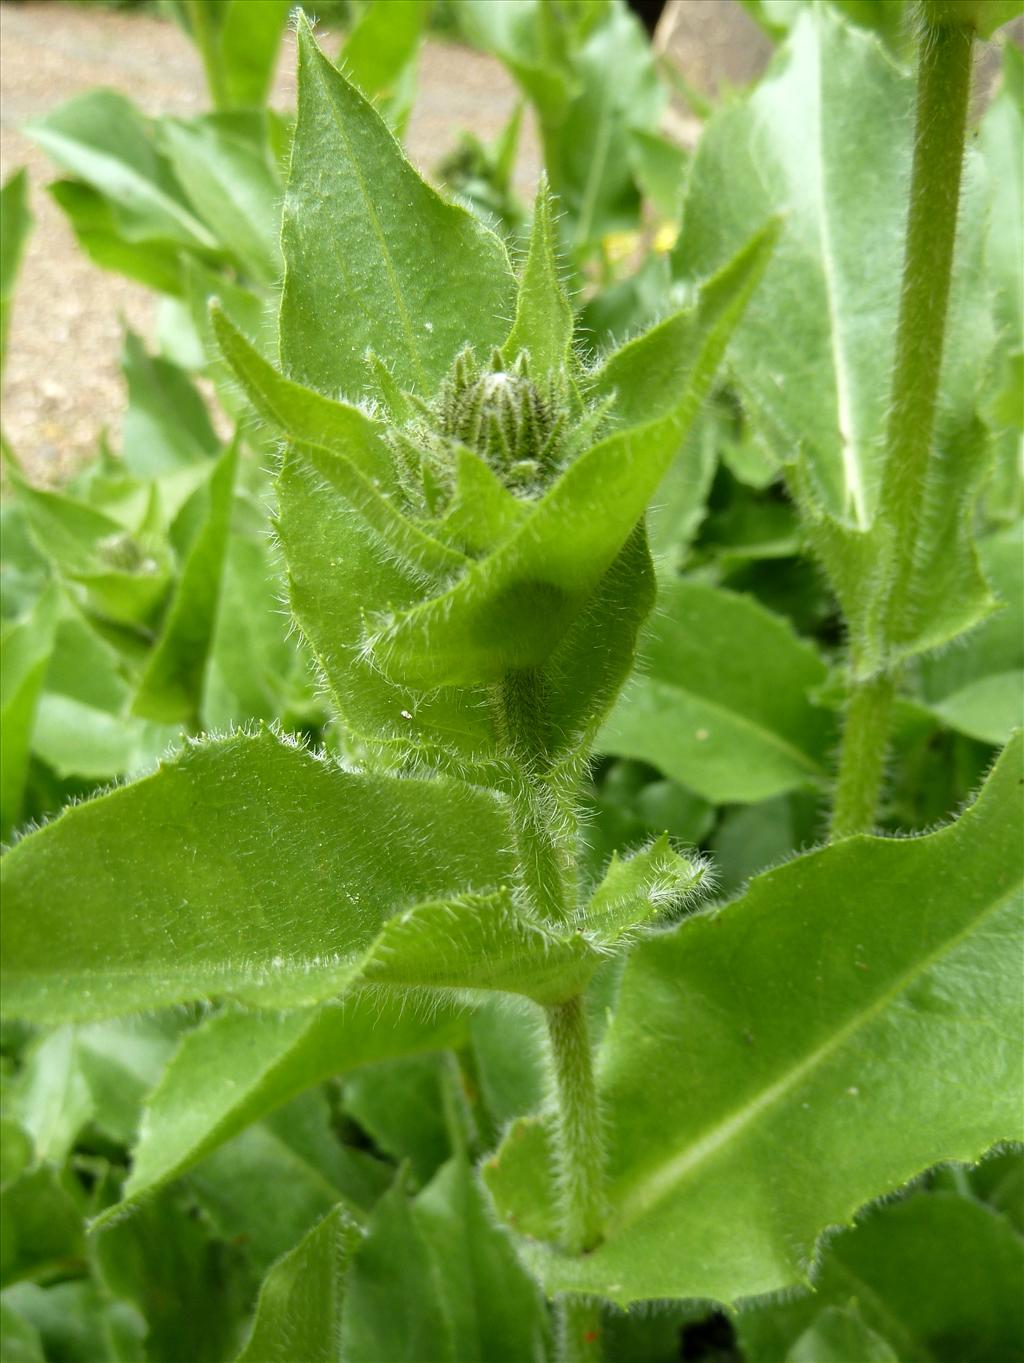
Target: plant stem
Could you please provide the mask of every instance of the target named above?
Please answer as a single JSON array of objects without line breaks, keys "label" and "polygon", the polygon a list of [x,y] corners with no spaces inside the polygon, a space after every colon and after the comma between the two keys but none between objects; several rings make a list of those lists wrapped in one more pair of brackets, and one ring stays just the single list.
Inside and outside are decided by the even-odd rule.
[{"label": "plant stem", "polygon": [[873,826],[884,773],[892,706],[895,694],[895,677],[890,673],[882,673],[854,687],[846,708],[839,772],[834,797],[831,822],[831,837],[835,839],[870,830]]},{"label": "plant stem", "polygon": [[556,1305],[557,1351],[558,1363],[601,1363],[603,1356],[600,1304],[595,1299],[573,1295],[559,1297]]},{"label": "plant stem", "polygon": [[590,1038],[582,995],[546,1008],[557,1103],[556,1126],[556,1154],[561,1207],[563,1249],[572,1254],[580,1254],[593,1247],[601,1238],[606,1212],[605,1194],[605,1153]]},{"label": "plant stem", "polygon": [[575,839],[577,824],[575,788],[561,791],[552,771],[544,679],[537,669],[510,670],[497,689],[496,716],[498,731],[515,775],[510,793],[510,810],[515,831],[521,884],[530,903],[541,918],[564,924],[575,912]]},{"label": "plant stem", "polygon": [[907,597],[925,505],[925,492],[932,451],[937,396],[945,338],[970,89],[973,35],[970,29],[944,25],[926,30],[920,48],[913,170],[881,504],[882,513],[893,529],[894,580],[887,600],[890,626],[908,606]]},{"label": "plant stem", "polygon": [[[882,626],[884,659],[912,609],[912,581],[925,507],[947,318],[970,89],[973,35],[971,29],[947,25],[925,28],[920,45],[913,166],[891,400],[879,512],[890,550],[886,608]],[[851,661],[852,692],[845,715],[842,748],[832,819],[833,838],[873,829],[880,795],[899,663],[883,663],[882,671],[866,677],[858,676],[856,654]]]},{"label": "plant stem", "polygon": [[[575,850],[577,791],[558,775],[553,758],[544,676],[536,670],[509,671],[497,689],[494,706],[497,731],[514,773],[509,807],[516,830],[521,890],[538,919],[557,924],[571,923],[577,909]],[[553,1075],[556,1156],[561,1205],[562,1248],[578,1255],[599,1241],[605,1217],[605,1159],[592,1051],[583,999],[579,994],[546,1009]]]}]

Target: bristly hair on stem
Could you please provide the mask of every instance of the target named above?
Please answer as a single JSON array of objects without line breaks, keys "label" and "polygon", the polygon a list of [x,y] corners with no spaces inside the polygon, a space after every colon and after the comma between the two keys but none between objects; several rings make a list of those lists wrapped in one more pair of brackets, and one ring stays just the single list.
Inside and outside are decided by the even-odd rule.
[{"label": "bristly hair on stem", "polygon": [[856,657],[851,657],[852,692],[846,710],[831,829],[833,838],[872,830],[877,816],[900,666],[886,661],[887,649],[911,607],[911,586],[926,503],[925,493],[935,453],[933,443],[938,390],[946,333],[971,79],[973,30],[968,27],[925,23],[920,39],[914,154],[891,400],[879,512],[887,549],[889,590],[882,620],[882,673],[864,678],[857,677]]}]

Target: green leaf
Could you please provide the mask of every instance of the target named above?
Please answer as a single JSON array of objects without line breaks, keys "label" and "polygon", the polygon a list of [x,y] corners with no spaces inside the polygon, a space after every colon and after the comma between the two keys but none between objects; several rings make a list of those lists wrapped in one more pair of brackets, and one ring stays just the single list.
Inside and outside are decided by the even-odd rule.
[{"label": "green leaf", "polygon": [[145,1363],[148,1357],[144,1349],[145,1321],[130,1303],[114,1300],[87,1278],[58,1283],[45,1289],[33,1283],[21,1283],[5,1292],[2,1300],[35,1329],[43,1343],[46,1359],[60,1359],[62,1363],[94,1363],[101,1358],[107,1363]]},{"label": "green leaf", "polygon": [[138,477],[149,478],[188,467],[213,455],[221,448],[201,396],[183,371],[166,359],[148,354],[139,338],[129,331],[126,335],[122,362],[128,388],[128,407],[124,418],[122,438],[123,454],[126,468]]},{"label": "green leaf", "polygon": [[133,1218],[105,1228],[93,1239],[93,1256],[100,1282],[108,1293],[134,1305],[147,1321],[146,1356],[149,1363],[179,1363],[183,1356],[198,1363],[220,1363],[237,1338],[241,1312],[242,1279],[237,1256],[215,1240],[207,1223],[194,1214],[194,1206],[179,1189],[164,1189]]},{"label": "green leaf", "polygon": [[74,775],[95,780],[106,780],[151,767],[179,736],[178,727],[152,724],[125,716],[143,646],[133,636],[114,632],[106,633],[65,597],[62,601],[55,639],[32,733],[32,748],[63,780]]},{"label": "green leaf", "polygon": [[1024,513],[1024,471],[1021,467],[1020,449],[1024,428],[1024,277],[1019,264],[1024,251],[1024,176],[1020,152],[1024,142],[1024,57],[1013,41],[1002,44],[1002,82],[980,125],[977,145],[989,175],[992,228],[986,241],[988,270],[995,289],[995,316],[999,329],[997,361],[993,368],[990,403],[986,415],[998,441],[994,473],[986,493],[986,509],[1000,521],[1011,521]]},{"label": "green leaf", "polygon": [[412,106],[415,66],[429,11],[429,0],[372,0],[357,16],[342,46],[339,63],[349,81],[381,109],[397,136],[401,136]]},{"label": "green leaf", "polygon": [[698,892],[707,871],[700,861],[691,861],[674,850],[665,834],[647,847],[621,860],[615,853],[603,879],[590,898],[581,915],[588,931],[595,934],[607,945],[619,942],[634,930],[665,916],[680,905],[686,896]]},{"label": "green leaf", "polygon": [[426,1184],[453,1152],[453,1121],[457,1119],[459,1095],[454,1088],[458,1072],[450,1055],[425,1054],[398,1058],[366,1066],[346,1077],[342,1094],[343,1110],[371,1140],[373,1146],[399,1165],[407,1165],[411,1182],[418,1187]]},{"label": "green leaf", "polygon": [[[611,1212],[605,1241],[584,1258],[571,1259],[527,1243],[526,1249],[549,1289],[598,1293],[621,1303],[657,1297],[701,1297],[725,1302],[799,1285],[806,1278],[820,1234],[940,1159],[975,1160],[996,1141],[1020,1136],[1022,1056],[1016,1021],[1024,998],[1018,969],[1023,743],[1018,736],[1000,760],[976,801],[956,822],[923,838],[892,840],[861,836],[832,845],[755,879],[744,897],[718,913],[698,915],[637,947],[629,959],[601,1057],[602,1099],[609,1138]],[[486,1174],[500,1206],[526,1234],[550,1235],[552,1203],[543,1126],[521,1123]],[[779,1166],[779,1149],[804,1153]],[[764,1179],[769,1166],[775,1170],[767,1200]]]},{"label": "green leaf", "polygon": [[11,309],[15,282],[33,220],[28,204],[28,171],[23,167],[8,176],[0,190],[0,283],[0,376],[4,370]]},{"label": "green leaf", "polygon": [[823,9],[801,13],[784,49],[748,101],[718,113],[699,144],[688,186],[682,232],[673,253],[674,273],[688,279],[707,272],[741,241],[751,222],[784,210],[786,223],[762,287],[733,339],[730,352],[741,393],[785,461],[799,451],[814,477],[815,489],[829,512],[862,527],[870,525],[876,501],[896,320],[905,188],[909,175],[912,84],[875,42]]},{"label": "green leaf", "polygon": [[[495,6],[488,0],[465,0],[456,11],[460,31],[471,46],[493,53],[504,63],[536,106],[540,116],[553,122],[564,118],[573,87],[567,60],[569,46],[582,36],[579,10],[562,12],[567,24],[550,23],[551,12],[536,0],[512,6]],[[599,4],[589,7],[595,22],[604,17],[607,6]]]},{"label": "green leaf", "polygon": [[218,49],[216,59],[221,70],[221,81],[226,104],[231,107],[243,108],[261,106],[266,102],[283,33],[291,8],[290,0],[263,0],[255,7],[244,0],[217,0],[210,8],[219,12]]},{"label": "green leaf", "polygon": [[745,103],[720,113],[701,142],[690,177],[682,232],[673,255],[675,275],[690,280],[716,265],[754,222],[769,212],[783,212],[786,225],[762,287],[732,341],[734,379],[758,429],[784,464],[811,540],[841,603],[861,673],[941,645],[985,616],[992,604],[973,552],[973,508],[990,461],[989,441],[976,416],[981,376],[994,340],[984,256],[986,197],[974,157],[968,159],[935,441],[925,498],[931,511],[916,545],[913,580],[900,595],[890,595],[892,543],[880,498],[911,151],[913,81],[870,36],[845,25],[827,6],[803,12],[767,77]]},{"label": "green leaf", "polygon": [[341,1143],[331,1123],[331,1113],[323,1091],[311,1091],[294,1100],[264,1122],[251,1126],[192,1169],[187,1182],[216,1228],[219,1238],[243,1245],[249,1263],[261,1278],[276,1258],[296,1245],[309,1228],[340,1201],[358,1221],[362,1208],[369,1209],[392,1180],[393,1170],[381,1161]]},{"label": "green leaf", "polygon": [[257,1121],[322,1080],[383,1059],[437,1049],[458,1042],[464,1030],[460,1015],[448,1008],[434,1009],[429,1020],[417,1016],[408,1006],[376,996],[356,995],[339,1004],[287,1013],[247,1013],[230,1009],[208,1019],[185,1038],[147,1101],[131,1173],[123,1189],[123,1202],[111,1213],[144,1198]]},{"label": "green leaf", "polygon": [[339,1336],[346,1313],[345,1308],[352,1255],[361,1240],[359,1226],[339,1205],[270,1269],[261,1289],[251,1334],[236,1363],[293,1363],[300,1357],[304,1363],[340,1363]]},{"label": "green leaf", "polygon": [[31,1138],[36,1160],[62,1165],[88,1122],[126,1146],[135,1139],[144,1096],[156,1082],[183,1025],[174,1014],[61,1027],[43,1034],[27,1048],[6,1102]]},{"label": "green leaf", "polygon": [[706,407],[695,421],[686,439],[666,473],[648,512],[647,525],[652,555],[660,571],[669,576],[675,576],[686,565],[692,543],[707,512],[707,503],[718,464],[719,444],[722,432]]},{"label": "green leaf", "polygon": [[794,1344],[785,1357],[785,1363],[843,1363],[855,1357],[859,1363],[898,1363],[898,1356],[884,1338],[866,1326],[860,1318],[855,1306],[845,1309],[826,1307]]},{"label": "green leaf", "polygon": [[712,802],[759,800],[797,787],[824,781],[831,737],[831,716],[809,703],[809,692],[826,681],[826,668],[812,647],[796,638],[787,623],[749,598],[693,582],[676,580],[661,583],[658,607],[640,641],[641,668],[599,734],[598,745],[606,752],[645,760]]},{"label": "green leaf", "polygon": [[48,1162],[58,1167],[63,1164],[82,1128],[93,1114],[94,1104],[82,1069],[78,1062],[77,1038],[73,1027],[62,1027],[42,1036],[27,1050],[11,1094],[5,1101],[5,1108],[19,1119],[21,1127],[30,1135],[35,1162]]},{"label": "green leaf", "polygon": [[549,124],[544,130],[545,151],[554,188],[576,219],[572,236],[580,247],[611,232],[635,226],[640,200],[630,171],[631,136],[633,129],[655,130],[666,98],[656,75],[651,47],[637,16],[624,6],[609,6],[606,22],[596,26],[580,49],[573,65],[578,88],[564,121],[556,129]]},{"label": "green leaf", "polygon": [[926,704],[945,724],[980,740],[998,745],[1006,741],[1013,728],[1021,722],[1021,697],[1024,692],[1024,637],[1020,624],[1024,609],[1024,526],[1019,525],[979,541],[979,553],[985,574],[1001,601],[1001,608],[970,635],[964,647],[923,659],[920,665],[921,686]]},{"label": "green leaf", "polygon": [[30,1321],[18,1313],[5,1300],[0,1299],[0,1347],[5,1363],[46,1363],[40,1333]]},{"label": "green leaf", "polygon": [[501,1130],[512,1118],[537,1109],[544,1098],[546,1075],[544,1043],[536,1011],[526,1000],[500,999],[486,1000],[473,1011],[469,1024],[473,1067],[482,1100],[496,1130]]},{"label": "green leaf", "polygon": [[43,1165],[22,1173],[0,1190],[0,1286],[5,1287],[27,1277],[41,1275],[62,1275],[74,1270],[84,1257],[84,1238],[81,1212],[72,1192],[73,1181],[69,1175],[61,1175],[52,1165]]},{"label": "green leaf", "polygon": [[[221,357],[211,318],[211,305],[213,300],[247,336],[255,337],[261,353],[266,354],[276,350],[276,321],[269,315],[270,301],[193,260],[186,264],[184,289],[195,331],[200,338],[207,361],[206,371],[216,388],[221,404],[235,420],[249,413],[249,405],[245,396],[239,392],[234,373]],[[250,439],[259,437],[257,432],[250,432]]]},{"label": "green leaf", "polygon": [[51,576],[48,561],[35,544],[24,509],[15,498],[7,496],[0,503],[0,615],[5,622],[26,613],[33,608]]},{"label": "green leaf", "polygon": [[7,838],[22,816],[33,727],[54,643],[60,597],[52,585],[40,595],[29,613],[18,621],[4,621],[0,629],[0,837]]},{"label": "green leaf", "polygon": [[[748,1363],[772,1363],[781,1357],[818,1361],[801,1342],[820,1328],[822,1310],[845,1314],[855,1302],[862,1329],[885,1336],[893,1350],[883,1358],[933,1359],[937,1363],[982,1363],[991,1358],[1020,1359],[1024,1309],[1018,1287],[1024,1267],[1024,1243],[1007,1222],[980,1203],[951,1192],[918,1192],[901,1201],[871,1210],[858,1225],[831,1240],[815,1273],[815,1290],[773,1304],[754,1304],[737,1315],[736,1326]],[[867,1359],[873,1355],[850,1352],[820,1355],[844,1363],[848,1358]]]},{"label": "green leaf", "polygon": [[53,564],[73,595],[89,609],[106,620],[131,626],[147,623],[166,594],[170,577],[170,557],[166,544],[148,532],[132,535],[115,519],[67,495],[43,490],[18,482],[18,496],[37,546]]},{"label": "green leaf", "polygon": [[641,202],[632,171],[634,130],[655,131],[665,97],[657,77],[650,44],[636,16],[623,5],[593,4],[571,10],[554,10],[541,0],[501,7],[483,0],[466,0],[458,6],[458,20],[471,41],[500,57],[535,107],[550,181],[568,214],[566,233],[578,251],[585,251],[607,233],[636,227]]},{"label": "green leaf", "polygon": [[820,797],[814,792],[795,792],[756,803],[737,806],[723,811],[711,839],[717,888],[720,894],[733,896],[757,873],[779,864],[795,853],[814,844],[820,836]]},{"label": "green leaf", "polygon": [[[847,19],[856,24],[873,30],[897,54],[905,55],[912,36],[912,28],[907,0],[831,0],[832,5]],[[768,35],[776,40],[785,37],[800,16],[801,10],[812,6],[816,0],[739,0],[744,8],[761,26]]]},{"label": "green leaf", "polygon": [[238,446],[237,438],[230,443],[211,470],[208,484],[199,494],[206,510],[203,523],[190,547],[158,638],[148,659],[132,705],[133,714],[168,724],[178,722],[197,727],[212,643],[221,602],[221,583],[229,536]]},{"label": "green leaf", "polygon": [[996,1153],[972,1171],[971,1184],[977,1195],[996,1211],[1007,1219],[1020,1235],[1024,1235],[1024,1147],[1012,1146]]},{"label": "green leaf", "polygon": [[160,124],[160,138],[175,174],[197,213],[215,234],[223,251],[239,264],[245,274],[258,283],[275,284],[281,273],[280,243],[281,184],[276,164],[267,145],[265,119],[261,114],[212,114],[190,120],[164,118]]},{"label": "green leaf", "polygon": [[432,1250],[442,1274],[441,1295],[450,1315],[454,1339],[454,1357],[467,1363],[486,1358],[489,1363],[540,1363],[547,1357],[548,1317],[542,1293],[520,1263],[507,1234],[496,1226],[469,1165],[463,1157],[456,1157],[441,1169],[434,1180],[417,1198],[413,1212],[414,1220]]},{"label": "green leaf", "polygon": [[643,357],[673,376],[669,394],[649,413],[623,394],[622,425],[569,465],[520,526],[492,554],[474,563],[449,591],[400,614],[371,641],[377,659],[392,679],[421,687],[496,682],[510,670],[542,666],[629,537],[703,400],[730,334],[756,286],[772,248],[774,228],[754,236],[732,262],[703,288],[697,305],[628,347],[630,358],[611,362],[599,377],[598,392],[617,390],[617,373],[634,370]]},{"label": "green leaf", "polygon": [[308,460],[356,506],[378,537],[385,541],[384,547],[399,557],[401,564],[419,571],[449,573],[466,565],[465,556],[433,538],[394,508],[391,495],[396,484],[384,427],[358,407],[328,399],[283,378],[232,325],[218,307],[212,311],[214,329],[224,356],[238,375],[257,410],[300,443]]},{"label": "green leaf", "polygon": [[[333,467],[335,488],[315,476],[305,459],[287,460],[279,484],[282,514],[281,530],[288,566],[292,607],[329,683],[336,706],[347,727],[385,753],[413,753],[444,762],[483,766],[495,756],[495,735],[484,690],[421,692],[386,680],[362,646],[367,601],[386,600],[391,609],[423,599],[423,570],[399,565],[394,535],[390,546],[359,517],[339,491],[343,488],[362,498],[351,477]],[[654,597],[652,575],[643,532],[634,531],[551,656],[547,685],[555,746],[577,748],[614,699],[631,663],[636,632]],[[322,571],[325,562],[346,564],[346,577]],[[315,469],[328,475],[333,465],[318,457]],[[434,546],[423,536],[418,555]],[[582,674],[588,677],[588,687],[578,685]]]},{"label": "green leaf", "polygon": [[[290,605],[329,687],[334,709],[348,730],[371,743],[382,758],[392,751],[399,757],[418,749],[448,753],[465,764],[494,756],[494,734],[480,691],[466,695],[450,691],[424,696],[387,680],[363,650],[366,602],[383,599],[395,605],[412,605],[423,593],[423,571],[412,572],[396,561],[395,553],[355,512],[348,501],[305,460],[292,453],[286,457],[278,482],[281,540],[287,564]],[[335,570],[344,562],[344,576]]]},{"label": "green leaf", "polygon": [[78,777],[92,782],[100,782],[146,773],[182,738],[179,726],[159,724],[113,713],[62,693],[47,691],[40,697],[32,739],[32,751],[52,768],[61,780]]},{"label": "green leaf", "polygon": [[[5,859],[4,1008],[13,1015],[57,1021],[99,1017],[217,994],[276,1006],[317,1002],[341,992],[352,977],[355,962],[393,911],[453,885],[486,886],[509,876],[506,826],[498,804],[484,793],[455,783],[352,774],[266,733],[197,743],[144,780],[67,811],[56,822],[28,836]],[[297,886],[303,886],[303,914],[294,913]]]},{"label": "green leaf", "polygon": [[241,484],[232,509],[232,521],[221,583],[221,596],[204,688],[202,719],[207,730],[225,730],[256,719],[270,720],[284,714],[289,725],[292,705],[299,707],[301,723],[319,724],[321,715],[312,695],[312,668],[298,638],[290,633],[280,605],[285,589],[282,567],[276,555],[267,554],[272,527],[267,499],[263,494],[254,464],[240,468],[237,483]]},{"label": "green leaf", "polygon": [[98,1128],[125,1145],[130,1145],[137,1136],[144,1099],[158,1080],[186,1024],[186,1019],[178,1012],[94,1023],[76,1028],[77,1063],[90,1090],[94,1121]]},{"label": "green leaf", "polygon": [[670,222],[677,222],[680,216],[683,187],[690,160],[689,152],[675,141],[659,132],[641,128],[631,130],[630,158],[634,176],[644,195],[651,200],[659,217]]},{"label": "green leaf", "polygon": [[388,920],[362,966],[362,978],[373,985],[444,988],[486,988],[524,995],[545,1004],[558,1002],[577,993],[602,960],[597,948],[581,934],[557,934],[524,914],[508,889],[488,895],[466,895],[456,899],[420,904]]},{"label": "green leaf", "polygon": [[613,854],[631,850],[666,832],[681,845],[701,844],[715,823],[713,806],[678,784],[652,773],[647,764],[617,759],[606,766],[588,794],[583,823],[585,843],[581,865],[593,881],[599,879]]},{"label": "green leaf", "polygon": [[514,325],[502,349],[510,365],[521,351],[528,352],[532,374],[560,373],[569,364],[573,327],[572,310],[561,283],[553,218],[555,206],[546,184],[542,183],[536,195],[529,251],[519,286]]},{"label": "green leaf", "polygon": [[[440,1269],[398,1180],[379,1202],[367,1226],[367,1236],[353,1254],[346,1284],[346,1309],[340,1323],[339,1349],[329,1357],[352,1363],[413,1363],[428,1358],[434,1363],[455,1363],[451,1323],[439,1295]],[[395,1310],[395,1302],[402,1302],[402,1310]]]},{"label": "green leaf", "polygon": [[51,182],[46,188],[66,217],[80,247],[93,262],[102,268],[122,274],[164,294],[176,296],[182,293],[182,260],[179,243],[170,238],[144,236],[141,240],[136,240],[129,227],[122,222],[115,203],[97,190],[81,181],[68,179]]},{"label": "green leaf", "polygon": [[[365,1237],[355,1248],[346,1274],[346,1297],[333,1316],[333,1353],[307,1355],[380,1363],[390,1359],[442,1358],[474,1363],[485,1354],[496,1359],[544,1359],[547,1330],[546,1307],[536,1286],[521,1267],[505,1234],[493,1224],[465,1160],[460,1156],[446,1165],[413,1205],[407,1201],[399,1181],[379,1203],[369,1220]],[[404,1305],[399,1313],[392,1308],[396,1299]],[[257,1351],[243,1357],[263,1358]]]},{"label": "green leaf", "polygon": [[85,181],[114,204],[122,231],[134,241],[153,236],[195,250],[214,249],[217,241],[190,208],[165,156],[156,147],[150,123],[127,98],[111,90],[94,90],[78,96],[27,126],[26,130],[62,168]]},{"label": "green leaf", "polygon": [[1024,241],[1024,179],[1020,155],[1024,139],[1024,59],[1014,42],[1006,42],[1002,49],[1003,68],[1000,89],[985,114],[978,135],[979,148],[988,172],[992,205],[993,230],[987,242],[989,265],[996,288],[996,309],[1004,344],[1008,350],[1019,350],[1024,342],[1024,281],[1020,267],[1021,246]]},{"label": "green leaf", "polygon": [[33,1162],[33,1143],[29,1134],[14,1120],[8,1114],[0,1118],[0,1185],[5,1185],[18,1177]]},{"label": "green leaf", "polygon": [[210,310],[213,331],[220,350],[259,413],[270,420],[290,439],[342,455],[365,475],[391,481],[389,457],[379,425],[358,407],[326,397],[287,379],[271,365],[242,333],[217,302]]},{"label": "green leaf", "polygon": [[324,392],[357,398],[367,386],[366,350],[386,358],[401,387],[430,394],[467,342],[485,351],[503,342],[513,281],[502,243],[462,208],[444,202],[416,174],[376,112],[319,51],[306,22],[299,20],[299,106],[282,232],[286,268],[280,318],[281,359],[288,377]]}]

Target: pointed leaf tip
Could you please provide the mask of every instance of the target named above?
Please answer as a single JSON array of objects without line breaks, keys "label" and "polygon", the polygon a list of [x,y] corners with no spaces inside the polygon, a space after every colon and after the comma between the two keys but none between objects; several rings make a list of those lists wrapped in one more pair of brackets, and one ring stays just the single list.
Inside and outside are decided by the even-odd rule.
[{"label": "pointed leaf tip", "polygon": [[285,277],[280,310],[280,354],[288,377],[323,391],[357,397],[367,388],[366,351],[372,350],[389,365],[400,387],[426,395],[438,384],[457,353],[469,344],[486,353],[503,340],[514,281],[503,243],[464,208],[446,201],[418,175],[377,110],[319,49],[305,19],[300,21],[298,109],[282,226]]}]

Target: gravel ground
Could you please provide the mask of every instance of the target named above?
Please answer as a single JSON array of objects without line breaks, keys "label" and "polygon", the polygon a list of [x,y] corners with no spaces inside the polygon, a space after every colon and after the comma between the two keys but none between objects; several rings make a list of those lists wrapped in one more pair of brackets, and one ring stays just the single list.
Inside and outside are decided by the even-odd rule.
[{"label": "gravel ground", "polygon": [[[103,427],[110,427],[115,447],[125,396],[119,361],[124,326],[154,340],[154,296],[145,289],[89,263],[44,187],[55,175],[47,156],[21,131],[22,125],[75,95],[102,84],[127,92],[146,113],[196,114],[207,105],[198,53],[175,24],[151,16],[39,1],[0,6],[0,177],[26,163],[31,179],[31,204],[35,219],[14,301],[3,403],[3,430],[34,479],[57,483],[94,452]],[[407,136],[408,151],[421,170],[429,173],[463,127],[488,140],[499,132],[516,102],[516,89],[498,62],[467,49],[430,41],[422,50],[419,93]],[[289,34],[283,47],[273,103],[286,109],[294,103],[294,44]],[[532,129],[526,130],[521,151],[518,189],[529,197],[540,165]]]}]

